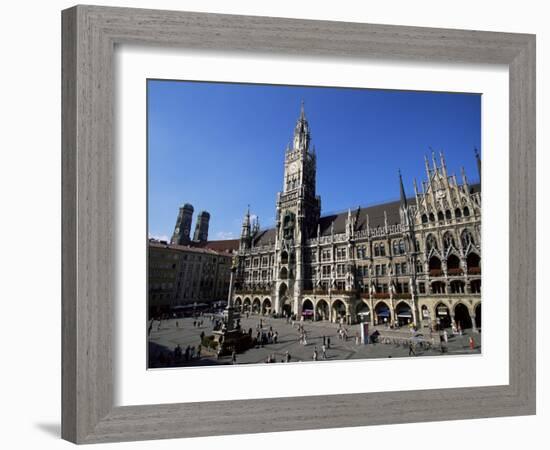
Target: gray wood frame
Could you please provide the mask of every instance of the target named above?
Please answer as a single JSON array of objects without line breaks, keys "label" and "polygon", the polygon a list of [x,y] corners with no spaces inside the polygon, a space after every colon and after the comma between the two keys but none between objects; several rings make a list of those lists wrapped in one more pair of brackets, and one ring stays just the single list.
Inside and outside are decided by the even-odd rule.
[{"label": "gray wood frame", "polygon": [[[87,6],[76,6],[62,12],[62,203],[63,207],[62,230],[62,437],[76,443],[86,443],[357,426],[382,424],[535,414],[535,39],[533,35],[320,21]],[[112,352],[115,266],[113,259],[114,222],[113,164],[116,150],[113,141],[113,55],[115,44],[133,43],[201,49],[360,58],[370,57],[430,61],[505,64],[509,67],[510,93],[510,342],[510,379],[508,385],[484,387],[251,400],[113,407]]]}]

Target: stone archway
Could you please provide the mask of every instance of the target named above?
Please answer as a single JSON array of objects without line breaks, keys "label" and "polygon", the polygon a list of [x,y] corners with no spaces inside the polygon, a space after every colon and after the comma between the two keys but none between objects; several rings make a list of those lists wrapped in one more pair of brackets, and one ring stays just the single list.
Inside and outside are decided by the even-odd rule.
[{"label": "stone archway", "polygon": [[375,320],[375,325],[385,324],[389,324],[391,320],[391,312],[389,306],[385,302],[381,301],[376,304],[374,309],[375,315],[374,314]]},{"label": "stone archway", "polygon": [[251,308],[251,299],[247,297],[248,298],[245,298],[243,302],[242,307],[243,312],[250,312]]},{"label": "stone archway", "polygon": [[482,324],[482,312],[481,303],[480,303],[475,306],[475,325],[478,330],[481,330]]},{"label": "stone archway", "polygon": [[438,329],[442,329],[451,327],[451,319],[449,307],[445,303],[439,302],[435,307],[435,316],[436,322]]},{"label": "stone archway", "polygon": [[271,312],[272,304],[271,306],[271,301],[269,298],[265,298],[262,304],[262,314],[265,315],[269,315]]},{"label": "stone archway", "polygon": [[358,323],[367,322],[371,322],[372,314],[368,305],[364,302],[361,302],[357,304],[356,309],[356,320]]},{"label": "stone archway", "polygon": [[468,329],[472,328],[472,323],[470,315],[468,308],[464,304],[459,302],[455,305],[454,312],[454,318],[456,325],[462,329]]},{"label": "stone archway", "polygon": [[261,302],[259,298],[255,298],[252,303],[252,313],[255,314],[260,314],[261,310]]},{"label": "stone archway", "polygon": [[242,299],[239,297],[238,296],[235,300],[234,306],[237,310],[241,311],[242,309]]},{"label": "stone archway", "polygon": [[413,319],[412,310],[409,304],[405,302],[401,302],[396,305],[395,310],[397,324],[400,326],[405,326],[412,323]]},{"label": "stone archway", "polygon": [[332,305],[333,317],[333,322],[336,323],[340,322],[345,323],[346,320],[347,310],[346,306],[342,300],[338,299],[333,301]]},{"label": "stone archway", "polygon": [[316,308],[316,315],[319,321],[320,320],[329,320],[330,316],[328,302],[323,299],[321,299],[317,301]]},{"label": "stone archway", "polygon": [[314,307],[313,302],[309,299],[305,299],[302,304],[302,316],[304,320],[314,320]]}]

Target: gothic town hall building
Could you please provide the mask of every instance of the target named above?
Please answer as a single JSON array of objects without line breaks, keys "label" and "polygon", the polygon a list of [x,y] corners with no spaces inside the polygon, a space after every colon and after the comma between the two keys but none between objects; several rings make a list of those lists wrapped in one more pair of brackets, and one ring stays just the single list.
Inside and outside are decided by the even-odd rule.
[{"label": "gothic town hall building", "polygon": [[[415,196],[407,198],[400,173],[400,200],[368,207],[352,209],[340,214],[321,216],[321,198],[316,192],[316,154],[311,145],[310,129],[303,106],[295,127],[292,147],[288,146],[285,153],[283,190],[277,194],[275,228],[261,230],[257,221],[251,222],[249,210],[245,214],[237,253],[236,286],[232,297],[234,305],[244,311],[261,314],[274,314],[306,319],[348,323],[367,322],[371,324],[407,325],[448,327],[453,324],[462,328],[481,328],[481,199],[480,184],[469,184],[463,169],[460,180],[448,173],[443,153],[438,162],[433,152],[431,164],[425,157],[426,180],[419,186],[414,182]],[[480,172],[480,160],[476,150],[477,165]]]}]

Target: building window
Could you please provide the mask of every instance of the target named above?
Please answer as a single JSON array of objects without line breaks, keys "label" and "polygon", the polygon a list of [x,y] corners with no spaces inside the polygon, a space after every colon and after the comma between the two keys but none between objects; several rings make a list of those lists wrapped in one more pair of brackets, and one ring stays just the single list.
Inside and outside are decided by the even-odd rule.
[{"label": "building window", "polygon": [[322,277],[325,278],[330,278],[331,269],[330,265],[324,265],[326,266],[322,266]]},{"label": "building window", "polygon": [[380,256],[385,256],[386,254],[385,248],[385,244],[384,243],[380,243]]},{"label": "building window", "polygon": [[345,247],[341,247],[336,249],[336,256],[337,260],[345,260],[346,258],[346,249]]},{"label": "building window", "polygon": [[338,264],[337,267],[337,276],[341,277],[345,275],[345,265],[343,264]]},{"label": "building window", "polygon": [[374,256],[380,256],[379,244],[377,243],[375,243],[374,246]]},{"label": "building window", "polygon": [[422,282],[418,284],[419,293],[421,294],[425,294],[426,290],[425,289],[425,283]]}]

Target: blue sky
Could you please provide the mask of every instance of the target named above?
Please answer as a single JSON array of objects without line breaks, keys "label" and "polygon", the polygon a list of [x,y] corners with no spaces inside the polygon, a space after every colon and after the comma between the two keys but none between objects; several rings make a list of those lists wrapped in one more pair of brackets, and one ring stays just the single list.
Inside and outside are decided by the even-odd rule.
[{"label": "blue sky", "polygon": [[290,142],[303,99],[317,155],[317,191],[322,201],[322,214],[393,200],[399,198],[398,169],[402,172],[407,194],[413,195],[413,179],[425,180],[424,155],[431,157],[431,149],[444,152],[449,172],[460,178],[460,167],[464,166],[470,183],[479,180],[473,149],[481,145],[481,95],[400,91],[215,83],[157,80],[148,80],[148,215],[150,236],[169,238],[173,231],[179,206],[188,202],[195,207],[194,220],[201,209],[211,213],[209,239],[238,238],[243,215],[248,204],[263,228],[274,224],[276,193],[282,189],[285,146]]}]

